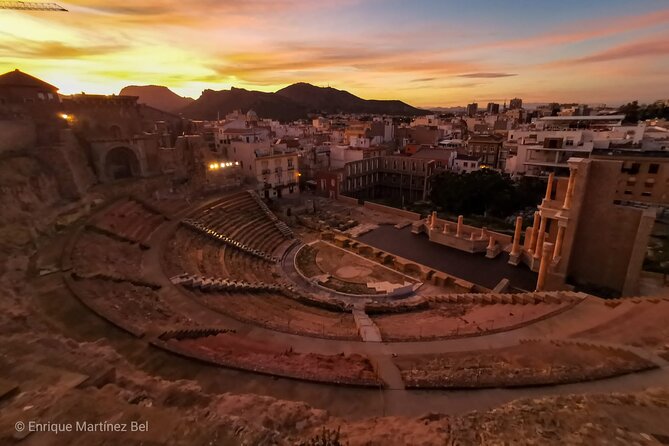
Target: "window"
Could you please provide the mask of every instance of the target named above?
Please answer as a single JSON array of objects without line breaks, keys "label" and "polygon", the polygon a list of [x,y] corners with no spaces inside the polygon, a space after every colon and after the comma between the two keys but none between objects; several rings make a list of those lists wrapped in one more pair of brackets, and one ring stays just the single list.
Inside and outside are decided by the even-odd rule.
[{"label": "window", "polygon": [[40,92],[37,93],[38,99],[43,100],[45,100],[45,96],[44,93]]},{"label": "window", "polygon": [[655,182],[653,179],[647,179],[644,184],[645,188],[652,188],[654,186]]},{"label": "window", "polygon": [[639,173],[640,169],[640,165],[641,164],[637,163],[624,162],[621,168],[621,172],[625,172],[631,175],[635,175]]},{"label": "window", "polygon": [[625,190],[624,193],[626,195],[632,195],[632,191],[630,190]]},{"label": "window", "polygon": [[642,192],[642,194],[641,195],[645,197],[650,197],[652,195],[651,192]]},{"label": "window", "polygon": [[652,163],[649,165],[648,172],[650,174],[656,174],[660,171],[659,170],[660,165],[656,163]]}]

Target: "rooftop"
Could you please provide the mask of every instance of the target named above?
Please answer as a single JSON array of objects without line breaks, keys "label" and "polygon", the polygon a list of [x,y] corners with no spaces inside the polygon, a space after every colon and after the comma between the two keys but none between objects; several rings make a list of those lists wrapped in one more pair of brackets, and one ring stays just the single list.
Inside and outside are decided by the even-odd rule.
[{"label": "rooftop", "polygon": [[14,71],[11,71],[4,74],[0,75],[0,86],[11,86],[39,88],[47,90],[57,91],[58,88],[39,79],[15,69]]},{"label": "rooftop", "polygon": [[537,120],[541,121],[562,121],[566,122],[575,121],[600,121],[623,120],[627,116],[623,115],[616,115],[576,116],[556,116],[542,117]]}]

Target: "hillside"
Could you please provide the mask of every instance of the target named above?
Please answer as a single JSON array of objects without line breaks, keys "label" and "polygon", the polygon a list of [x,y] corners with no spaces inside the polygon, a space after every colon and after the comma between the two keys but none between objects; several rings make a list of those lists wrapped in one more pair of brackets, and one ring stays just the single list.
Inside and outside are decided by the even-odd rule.
[{"label": "hillside", "polygon": [[129,86],[125,87],[120,91],[120,95],[139,96],[139,102],[164,111],[171,112],[176,112],[183,108],[194,101],[192,98],[184,97],[180,96],[173,92],[168,87],[153,85],[145,86]]},{"label": "hillside", "polygon": [[247,111],[251,109],[255,110],[260,117],[276,119],[282,121],[293,121],[307,116],[307,108],[289,99],[277,94],[246,90],[233,87],[229,90],[205,90],[199,98],[180,110],[184,115],[193,119],[212,120],[236,110]]},{"label": "hillside", "polygon": [[398,115],[415,115],[428,114],[430,111],[418,109],[398,100],[366,100],[358,97],[346,91],[329,88],[318,87],[305,83],[297,83],[282,89],[274,93],[270,93],[248,90],[234,87],[229,90],[205,90],[199,98],[179,110],[184,116],[194,119],[212,120],[236,110],[246,111],[252,109],[256,111],[260,117],[274,119],[285,122],[305,118],[311,113],[360,113]]},{"label": "hillside", "polygon": [[334,113],[338,112],[353,113],[387,114],[392,115],[420,115],[429,113],[428,111],[418,109],[398,100],[365,100],[346,91],[328,87],[319,87],[306,83],[297,83],[277,91],[275,94],[288,98],[314,112],[323,112]]}]

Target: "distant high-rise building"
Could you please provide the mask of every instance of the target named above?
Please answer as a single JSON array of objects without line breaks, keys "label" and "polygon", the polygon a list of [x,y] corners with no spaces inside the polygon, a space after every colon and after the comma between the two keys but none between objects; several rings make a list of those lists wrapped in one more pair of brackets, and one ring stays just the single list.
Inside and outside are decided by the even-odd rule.
[{"label": "distant high-rise building", "polygon": [[492,103],[492,102],[487,104],[487,113],[492,115],[499,114],[500,105],[497,103]]},{"label": "distant high-rise building", "polygon": [[472,103],[467,105],[467,115],[471,117],[475,116],[478,110],[478,104],[476,103]]},{"label": "distant high-rise building", "polygon": [[515,99],[511,99],[509,106],[510,109],[522,109],[522,99],[520,98],[513,98]]}]

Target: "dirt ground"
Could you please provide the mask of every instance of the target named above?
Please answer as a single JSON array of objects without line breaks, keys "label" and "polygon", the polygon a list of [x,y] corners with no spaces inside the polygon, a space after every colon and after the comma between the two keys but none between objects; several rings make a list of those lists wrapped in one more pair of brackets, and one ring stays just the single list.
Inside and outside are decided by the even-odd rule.
[{"label": "dirt ground", "polygon": [[219,293],[215,295],[207,294],[196,296],[199,300],[213,310],[229,316],[238,320],[285,332],[326,338],[360,340],[353,317],[350,313],[340,313],[301,304],[293,300],[277,294],[267,293]]},{"label": "dirt ground", "polygon": [[659,349],[669,348],[669,308],[669,302],[661,301],[653,304],[650,299],[645,302],[637,304],[633,303],[623,303],[628,309],[619,316],[605,323],[582,332],[574,334],[573,337],[610,342],[616,342],[641,347],[653,347]]},{"label": "dirt ground", "polygon": [[302,378],[328,382],[336,382],[366,385],[379,385],[380,383],[368,359],[360,355],[342,355],[301,354],[294,352],[289,348],[267,342],[252,341],[244,337],[232,334],[220,334],[215,336],[177,341],[173,340],[167,343],[186,353],[191,352],[197,356],[222,365],[238,367],[243,369],[269,372],[285,376]]},{"label": "dirt ground", "polygon": [[550,304],[544,303],[533,305],[470,305],[441,303],[431,305],[429,309],[406,313],[378,315],[371,315],[372,319],[380,329],[383,339],[395,341],[407,341],[477,335],[487,332],[507,330],[559,310],[566,304]]},{"label": "dirt ground", "polygon": [[155,291],[147,287],[134,285],[128,282],[119,283],[107,280],[89,279],[74,281],[75,288],[79,296],[85,301],[92,302],[95,307],[103,316],[107,315],[121,325],[145,330],[157,325],[167,327],[172,324],[185,324],[191,322],[188,318],[176,313],[160,299]]},{"label": "dirt ground", "polygon": [[358,283],[381,282],[386,281],[395,284],[402,284],[407,281],[414,282],[416,281],[371,261],[324,242],[319,242],[311,246],[318,251],[316,261],[321,270],[341,280],[351,282]]},{"label": "dirt ground", "polygon": [[610,349],[594,346],[587,346],[570,343],[530,342],[507,348],[433,355],[406,356],[395,359],[407,387],[430,388],[466,388],[509,387],[536,385],[561,384],[604,378],[652,368],[653,364],[627,351]]},{"label": "dirt ground", "polygon": [[98,273],[133,279],[141,279],[141,270],[142,250],[139,245],[115,240],[110,237],[90,231],[84,231],[77,241],[72,253],[72,262],[74,270],[81,275],[86,275]]}]

